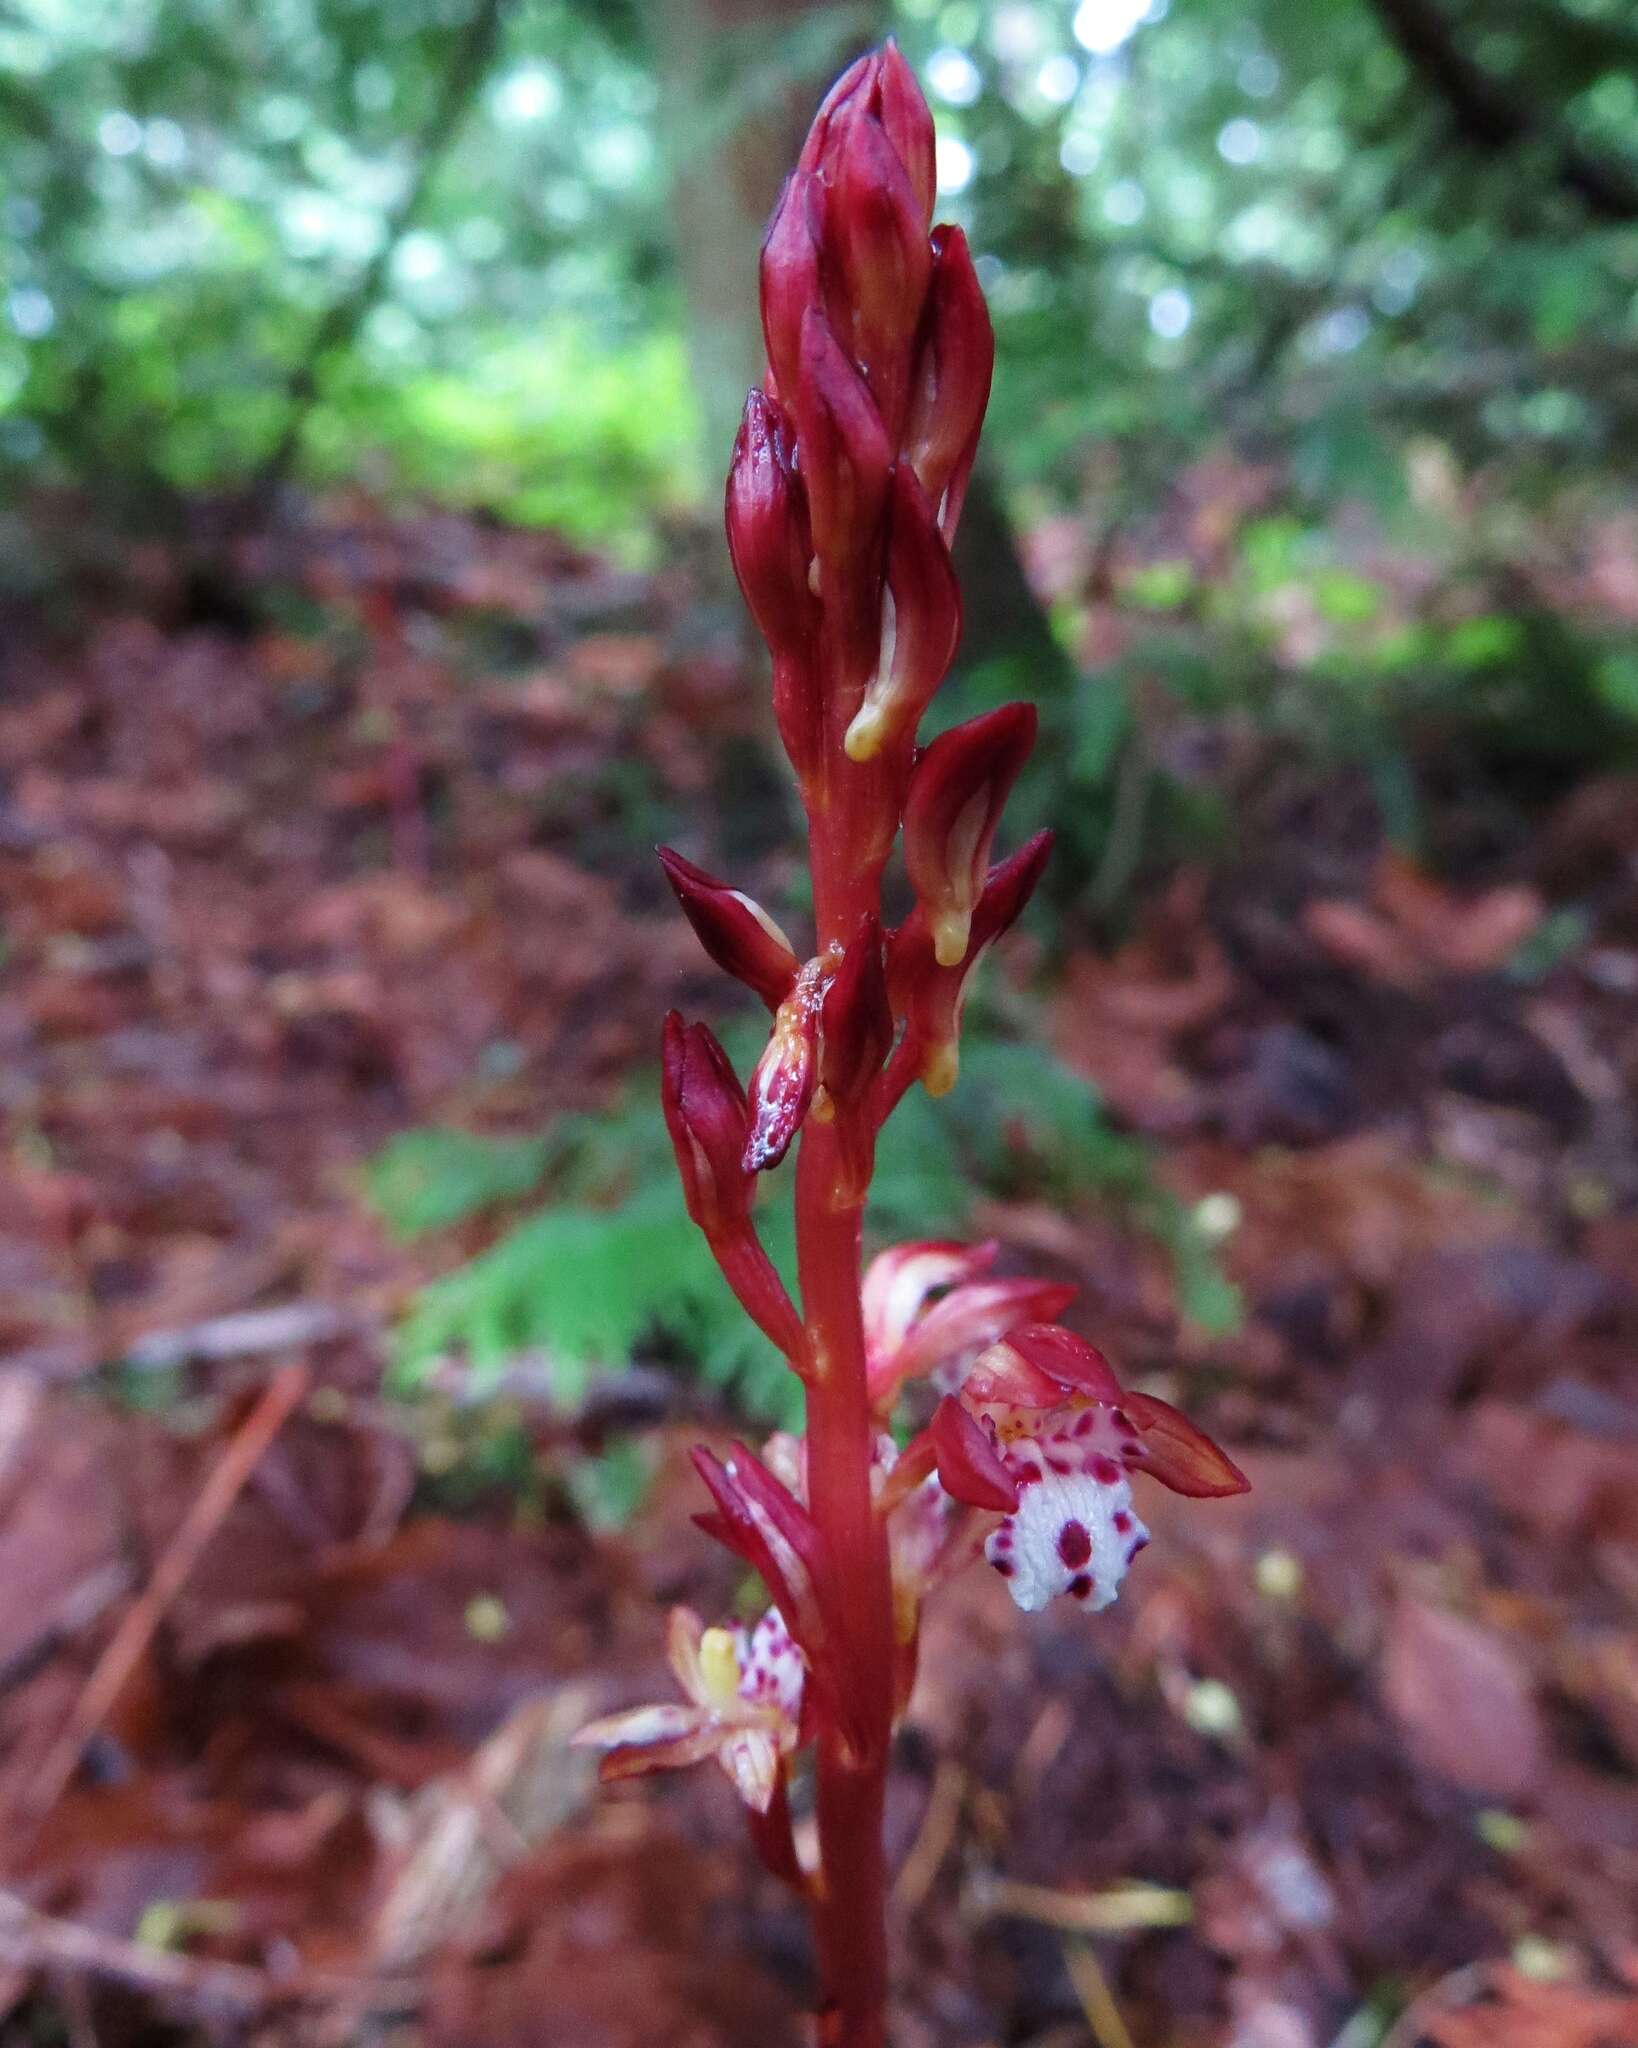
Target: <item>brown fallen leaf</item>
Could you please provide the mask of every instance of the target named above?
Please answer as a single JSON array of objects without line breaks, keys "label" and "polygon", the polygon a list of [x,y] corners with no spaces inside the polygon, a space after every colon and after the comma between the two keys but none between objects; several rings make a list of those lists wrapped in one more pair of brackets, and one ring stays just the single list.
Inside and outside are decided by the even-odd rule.
[{"label": "brown fallen leaf", "polygon": [[1632,2048],[1638,2041],[1638,1995],[1607,1992],[1574,1983],[1538,1981],[1510,1967],[1495,1971],[1483,2001],[1454,2012],[1429,2017],[1422,2021],[1421,2035],[1446,2048]]},{"label": "brown fallen leaf", "polygon": [[1513,1802],[1528,1797],[1536,1785],[1546,1757],[1546,1735],[1527,1674],[1503,1637],[1454,1613],[1412,1599],[1401,1599],[1388,1624],[1381,1680],[1385,1702],[1420,1764],[1476,1796]]}]

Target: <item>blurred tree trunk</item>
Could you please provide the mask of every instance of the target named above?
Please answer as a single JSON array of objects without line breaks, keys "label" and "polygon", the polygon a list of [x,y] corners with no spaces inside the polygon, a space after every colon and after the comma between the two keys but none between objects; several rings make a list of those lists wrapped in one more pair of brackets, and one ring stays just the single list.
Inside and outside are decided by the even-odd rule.
[{"label": "blurred tree trunk", "polygon": [[818,101],[837,70],[881,31],[886,16],[876,0],[642,0],[659,90],[659,127],[669,175],[674,235],[688,307],[695,382],[701,399],[711,472],[725,470],[747,390],[762,377],[763,357],[757,302],[757,259],[765,224],[783,179],[792,166]]}]

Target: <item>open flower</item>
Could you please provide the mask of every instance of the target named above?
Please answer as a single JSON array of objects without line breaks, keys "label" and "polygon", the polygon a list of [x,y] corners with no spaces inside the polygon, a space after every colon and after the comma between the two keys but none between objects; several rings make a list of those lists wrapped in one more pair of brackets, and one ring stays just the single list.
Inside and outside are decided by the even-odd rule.
[{"label": "open flower", "polygon": [[1149,1540],[1134,1510],[1130,1475],[1145,1471],[1175,1491],[1200,1498],[1245,1492],[1249,1482],[1229,1458],[1173,1406],[1154,1397],[1123,1390],[1101,1352],[1058,1325],[1025,1322],[974,1359],[957,1393],[944,1398],[926,1437],[942,1485],[955,1500],[1002,1514],[985,1543],[985,1557],[1005,1579],[1019,1608],[1033,1612],[1061,1593],[1097,1610],[1111,1603],[1132,1560]]},{"label": "open flower", "polygon": [[940,1242],[920,1242],[896,1246],[876,1256],[865,1274],[862,1296],[871,1403],[877,1413],[887,1413],[906,1380],[932,1375],[942,1391],[955,1387],[974,1358],[1016,1324],[1041,1321],[1061,1313],[1075,1294],[1075,1287],[1024,1277],[988,1277],[999,1247],[993,1242],[972,1246]]},{"label": "open flower", "polygon": [[672,1610],[667,1654],[686,1701],[638,1707],[594,1721],[575,1736],[576,1745],[601,1749],[600,1774],[605,1782],[715,1758],[748,1806],[761,1815],[768,1812],[779,1786],[782,1760],[799,1741],[806,1670],[803,1657],[777,1610],[770,1608],[752,1629],[704,1628],[695,1612],[681,1607]]}]

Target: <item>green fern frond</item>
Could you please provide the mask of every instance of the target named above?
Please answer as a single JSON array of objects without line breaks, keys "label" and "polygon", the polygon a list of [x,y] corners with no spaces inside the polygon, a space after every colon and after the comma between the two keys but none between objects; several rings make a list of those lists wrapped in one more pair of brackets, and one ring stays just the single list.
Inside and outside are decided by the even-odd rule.
[{"label": "green fern frond", "polygon": [[[423,1289],[399,1334],[393,1384],[410,1392],[438,1359],[458,1353],[480,1379],[523,1350],[550,1360],[559,1396],[572,1405],[594,1366],[620,1367],[644,1342],[663,1336],[697,1362],[699,1375],[759,1422],[800,1426],[802,1389],[778,1354],[741,1314],[683,1204],[655,1087],[647,1077],[606,1114],[560,1119],[540,1141],[493,1141],[447,1131],[413,1132],[393,1142],[367,1172],[367,1190],[393,1226],[406,1234],[438,1227],[546,1183],[552,1198],[469,1264]],[[913,1090],[882,1137],[869,1215],[875,1241],[961,1232],[975,1192],[1108,1200],[1157,1237],[1171,1255],[1183,1315],[1213,1335],[1236,1328],[1240,1301],[1187,1209],[1156,1182],[1148,1147],[1108,1126],[1095,1088],[1033,1045],[971,1033],[964,1055],[961,1090],[937,1103]],[[770,1254],[787,1277],[795,1270],[791,1215],[776,1178],[760,1208],[759,1224]]]}]

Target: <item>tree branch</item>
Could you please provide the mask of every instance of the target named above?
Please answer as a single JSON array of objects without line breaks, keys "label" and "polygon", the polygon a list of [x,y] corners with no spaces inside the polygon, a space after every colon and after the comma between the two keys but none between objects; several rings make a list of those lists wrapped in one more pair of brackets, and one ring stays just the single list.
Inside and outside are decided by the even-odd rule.
[{"label": "tree branch", "polygon": [[1410,65],[1443,100],[1465,142],[1488,154],[1500,154],[1531,141],[1544,143],[1552,150],[1557,181],[1575,193],[1598,219],[1616,223],[1638,222],[1638,176],[1621,164],[1589,151],[1550,115],[1519,98],[1464,50],[1455,32],[1439,12],[1437,0],[1372,0],[1376,13]]},{"label": "tree branch", "polygon": [[288,476],[319,389],[324,363],[333,353],[350,345],[379,296],[394,254],[418,216],[430,186],[462,126],[471,103],[486,74],[497,42],[506,0],[478,0],[457,45],[437,99],[418,144],[416,170],[371,260],[324,314],[286,388],[286,425],[256,478],[257,495],[275,491]]}]

